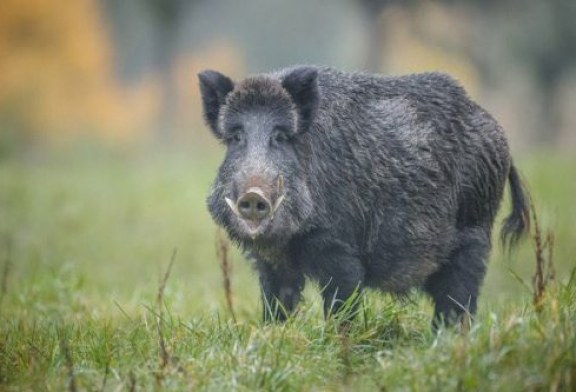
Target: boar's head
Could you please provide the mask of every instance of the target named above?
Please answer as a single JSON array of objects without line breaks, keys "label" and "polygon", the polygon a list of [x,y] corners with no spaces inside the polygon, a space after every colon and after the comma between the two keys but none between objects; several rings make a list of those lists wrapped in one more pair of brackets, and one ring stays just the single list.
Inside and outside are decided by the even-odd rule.
[{"label": "boar's head", "polygon": [[315,114],[318,100],[317,70],[310,67],[298,67],[280,76],[259,76],[246,79],[236,84],[226,76],[214,71],[205,71],[199,74],[200,86],[206,123],[216,138],[226,146],[226,153],[208,199],[208,208],[216,223],[224,227],[232,238],[242,243],[247,241],[284,242],[300,231],[305,230],[307,221],[313,213],[314,207],[308,182],[310,148],[308,130]]}]

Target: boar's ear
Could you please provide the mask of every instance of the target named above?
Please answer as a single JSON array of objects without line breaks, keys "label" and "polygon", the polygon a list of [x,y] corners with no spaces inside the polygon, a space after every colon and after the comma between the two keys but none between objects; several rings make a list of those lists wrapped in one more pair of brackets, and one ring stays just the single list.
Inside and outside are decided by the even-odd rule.
[{"label": "boar's ear", "polygon": [[228,77],[218,72],[210,70],[206,70],[198,74],[200,89],[203,105],[204,115],[206,122],[217,138],[223,137],[218,129],[218,119],[220,108],[224,104],[227,94],[233,90],[234,84]]},{"label": "boar's ear", "polygon": [[303,131],[307,130],[313,118],[318,102],[318,94],[317,77],[318,73],[316,68],[310,67],[299,67],[285,76],[282,82],[282,86],[288,91],[294,102],[298,111],[299,119],[299,131]]}]

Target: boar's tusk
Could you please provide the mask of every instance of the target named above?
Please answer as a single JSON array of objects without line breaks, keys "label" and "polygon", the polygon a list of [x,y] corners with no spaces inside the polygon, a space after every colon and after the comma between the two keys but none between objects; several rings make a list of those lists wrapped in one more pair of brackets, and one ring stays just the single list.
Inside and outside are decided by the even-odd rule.
[{"label": "boar's tusk", "polygon": [[281,195],[277,200],[272,210],[272,214],[274,214],[280,206],[283,201],[285,197],[285,195]]},{"label": "boar's tusk", "polygon": [[227,204],[235,215],[240,216],[240,214],[234,202],[230,199],[226,197],[225,196],[225,200]]}]

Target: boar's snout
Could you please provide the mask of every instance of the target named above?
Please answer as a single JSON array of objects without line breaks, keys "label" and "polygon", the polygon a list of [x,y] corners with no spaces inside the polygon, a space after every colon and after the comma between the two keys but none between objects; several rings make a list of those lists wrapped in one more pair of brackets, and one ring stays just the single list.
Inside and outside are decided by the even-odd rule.
[{"label": "boar's snout", "polygon": [[280,174],[277,178],[276,190],[269,186],[266,186],[270,183],[259,177],[250,177],[246,180],[241,181],[238,187],[242,190],[236,200],[226,197],[224,198],[226,203],[236,217],[245,223],[241,226],[252,238],[263,233],[272,221],[285,198],[283,183],[283,179]]},{"label": "boar's snout", "polygon": [[242,218],[252,221],[260,221],[269,216],[272,210],[272,207],[270,202],[261,189],[257,187],[252,187],[245,193],[238,198],[237,205],[237,209]]}]

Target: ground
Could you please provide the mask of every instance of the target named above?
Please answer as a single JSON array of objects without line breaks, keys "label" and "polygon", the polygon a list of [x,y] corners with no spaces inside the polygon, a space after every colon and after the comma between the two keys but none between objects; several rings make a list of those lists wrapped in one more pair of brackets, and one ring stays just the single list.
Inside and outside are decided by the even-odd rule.
[{"label": "ground", "polygon": [[[80,148],[0,157],[0,390],[191,390],[439,390],[574,390],[576,386],[576,275],[571,275],[576,265],[576,207],[574,203],[576,158],[546,153],[519,155],[515,161],[528,183],[539,215],[544,240],[548,229],[554,230],[556,279],[548,285],[539,306],[534,306],[532,277],[536,269],[534,241],[528,239],[510,256],[495,246],[479,305],[479,312],[469,331],[442,330],[437,336],[430,331],[431,303],[417,292],[402,300],[371,292],[363,300],[360,313],[346,334],[333,321],[323,321],[317,288],[309,287],[299,313],[285,325],[261,325],[257,281],[248,263],[230,248],[231,299],[236,321],[227,305],[220,262],[215,250],[216,229],[207,214],[204,201],[221,152],[202,152],[193,148],[188,151],[152,152]],[[172,257],[175,263],[164,281]]]}]

